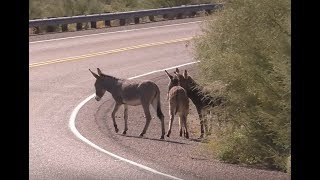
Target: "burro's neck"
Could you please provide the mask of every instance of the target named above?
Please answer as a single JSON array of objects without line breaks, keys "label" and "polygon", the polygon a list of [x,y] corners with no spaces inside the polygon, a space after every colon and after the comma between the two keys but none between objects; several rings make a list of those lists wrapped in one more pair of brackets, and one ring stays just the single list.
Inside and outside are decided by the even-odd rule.
[{"label": "burro's neck", "polygon": [[122,82],[122,80],[111,76],[106,76],[104,82],[104,87],[106,90],[107,91],[112,94],[114,94],[118,92],[119,92],[119,90],[121,86]]}]

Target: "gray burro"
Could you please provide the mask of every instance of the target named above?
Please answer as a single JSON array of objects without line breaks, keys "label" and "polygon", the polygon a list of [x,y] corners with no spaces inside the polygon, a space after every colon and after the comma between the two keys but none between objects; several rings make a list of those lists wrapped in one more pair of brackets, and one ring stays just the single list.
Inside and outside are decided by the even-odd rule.
[{"label": "gray burro", "polygon": [[223,97],[213,97],[209,95],[209,93],[204,92],[202,87],[194,81],[194,79],[190,76],[188,74],[187,70],[184,71],[183,75],[179,73],[179,69],[177,68],[176,67],[175,75],[179,82],[179,85],[183,87],[186,91],[188,96],[191,100],[195,106],[200,120],[200,126],[201,134],[199,138],[203,138],[204,134],[204,129],[206,129],[206,133],[209,134],[208,125],[204,116],[210,109],[211,108],[215,106],[220,106],[224,105],[227,101],[227,99]]},{"label": "gray burro", "polygon": [[98,75],[89,69],[89,70],[96,79],[94,86],[95,86],[96,94],[95,98],[98,102],[102,98],[106,91],[110,93],[115,101],[115,105],[112,114],[112,118],[115,132],[119,132],[115,119],[115,115],[120,106],[124,104],[124,116],[125,128],[122,134],[125,134],[128,129],[127,125],[128,113],[128,105],[133,106],[142,105],[146,118],[146,122],[143,130],[140,135],[141,137],[145,134],[147,130],[151,120],[151,116],[149,107],[150,103],[157,113],[157,115],[161,122],[161,127],[162,133],[160,139],[164,139],[165,130],[164,123],[164,116],[161,110],[160,93],[159,87],[155,83],[151,81],[137,81],[124,79],[120,79],[109,75],[103,74],[99,68],[97,68]]},{"label": "gray burro", "polygon": [[187,118],[189,111],[189,99],[187,95],[187,93],[185,89],[179,85],[178,77],[170,75],[165,69],[166,74],[169,78],[170,81],[168,85],[168,92],[167,96],[169,101],[169,114],[170,118],[168,131],[167,133],[167,137],[169,137],[171,133],[172,125],[174,118],[174,117],[177,113],[179,116],[179,122],[180,136],[182,136],[182,132],[184,132],[184,137],[189,138],[189,134],[187,128]]}]

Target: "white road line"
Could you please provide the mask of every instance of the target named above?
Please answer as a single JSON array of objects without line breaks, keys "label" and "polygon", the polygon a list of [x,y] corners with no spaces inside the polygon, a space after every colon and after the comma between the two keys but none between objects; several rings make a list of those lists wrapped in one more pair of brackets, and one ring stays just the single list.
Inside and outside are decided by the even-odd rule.
[{"label": "white road line", "polygon": [[133,79],[141,77],[155,73],[160,72],[166,70],[168,70],[184,66],[189,65],[200,62],[201,61],[193,61],[195,62],[191,62],[179,65],[172,67],[171,67],[164,69],[152,71],[147,73],[143,74],[128,78],[129,79]]},{"label": "white road line", "polygon": [[[76,137],[83,141],[94,148],[98,150],[115,158],[133,165],[138,167],[156,174],[162,175],[170,178],[178,180],[183,180],[179,178],[168,174],[163,173],[151,168],[135,162],[124,158],[115,154],[112,153],[98,146],[90,141],[80,134],[80,132],[76,129],[75,124],[75,122],[77,114],[82,107],[90,100],[95,97],[95,94],[92,94],[75,107],[77,108],[73,110],[69,120],[69,127]],[[133,79],[148,75],[166,70],[168,70],[184,66],[189,65],[196,63],[200,62],[199,61],[195,61],[193,62],[187,63],[159,70],[157,70],[143,74],[128,78],[129,79]]]},{"label": "white road line", "polygon": [[102,33],[92,34],[77,36],[68,37],[62,38],[52,39],[37,41],[29,42],[29,44],[39,43],[46,42],[62,40],[67,39],[72,39],[76,38],[87,37],[101,35],[111,34],[120,33],[135,31],[142,30],[152,29],[168,27],[175,26],[190,24],[193,24],[203,22],[201,21],[194,21],[192,22],[188,22],[184,23],[174,24],[158,26],[151,27],[145,28],[134,29],[126,30],[119,31],[109,32]]}]

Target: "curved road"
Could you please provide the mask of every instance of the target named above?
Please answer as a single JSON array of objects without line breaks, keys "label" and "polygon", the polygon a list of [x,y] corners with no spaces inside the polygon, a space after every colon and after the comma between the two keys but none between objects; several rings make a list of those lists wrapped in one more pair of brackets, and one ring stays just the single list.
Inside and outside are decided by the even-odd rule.
[{"label": "curved road", "polygon": [[[152,79],[160,86],[162,107],[165,117],[165,125],[167,131],[168,115],[168,106],[165,97],[168,80],[162,70],[189,63],[193,61],[189,42],[190,38],[200,33],[200,19],[180,20],[98,30],[53,34],[42,36],[31,36],[29,40],[29,103],[29,179],[178,179],[289,179],[290,177],[283,173],[242,167],[235,165],[225,164],[212,159],[206,149],[206,144],[197,141],[198,131],[198,121],[192,104],[189,120],[191,139],[188,140],[178,137],[178,123],[176,118],[174,122],[172,135],[164,141],[159,141],[160,130],[158,118],[152,119],[150,126],[144,138],[137,138],[145,122],[141,106],[129,107],[128,135],[124,136],[115,133],[112,126],[110,115],[113,104],[110,94],[106,93],[100,102],[91,99],[83,103],[74,120],[74,125],[77,131],[92,144],[88,144],[75,135],[69,126],[71,115],[81,102],[94,93],[94,78],[88,70],[89,68],[95,70],[98,66],[104,73],[124,78],[129,78],[144,74],[135,79]],[[123,129],[123,111],[121,107],[117,114],[117,122],[121,133]],[[180,67],[187,68],[192,75],[196,75],[194,63]],[[111,152],[137,164],[132,164],[105,153]],[[152,115],[156,115],[152,109]]]}]

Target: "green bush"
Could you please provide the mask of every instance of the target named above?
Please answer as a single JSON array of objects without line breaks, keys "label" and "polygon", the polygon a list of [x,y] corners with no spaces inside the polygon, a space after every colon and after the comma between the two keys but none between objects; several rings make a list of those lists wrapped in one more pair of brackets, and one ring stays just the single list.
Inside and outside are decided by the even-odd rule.
[{"label": "green bush", "polygon": [[[219,115],[217,120],[212,118],[215,136],[211,140],[215,151],[219,158],[227,162],[251,164],[286,171],[287,158],[290,154],[291,142],[291,88],[290,62],[291,56],[291,12],[289,0],[231,0],[225,2],[223,10],[212,15],[203,26],[203,34],[195,39],[195,58],[201,61],[198,66],[200,73],[198,79],[202,85],[211,86],[216,81],[221,81],[228,86],[221,93],[229,99],[228,107],[213,110]],[[212,91],[213,96],[218,95]]]}]

